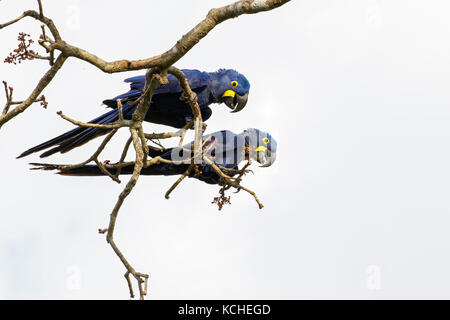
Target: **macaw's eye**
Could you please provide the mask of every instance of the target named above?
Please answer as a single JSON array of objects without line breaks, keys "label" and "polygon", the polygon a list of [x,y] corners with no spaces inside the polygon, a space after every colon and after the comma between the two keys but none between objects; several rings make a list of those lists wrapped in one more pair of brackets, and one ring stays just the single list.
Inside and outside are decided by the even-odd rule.
[{"label": "macaw's eye", "polygon": [[270,142],[269,138],[265,137],[264,136],[263,141],[266,145],[267,144]]},{"label": "macaw's eye", "polygon": [[232,87],[237,87],[238,86],[238,82],[236,81],[232,81],[231,83]]}]

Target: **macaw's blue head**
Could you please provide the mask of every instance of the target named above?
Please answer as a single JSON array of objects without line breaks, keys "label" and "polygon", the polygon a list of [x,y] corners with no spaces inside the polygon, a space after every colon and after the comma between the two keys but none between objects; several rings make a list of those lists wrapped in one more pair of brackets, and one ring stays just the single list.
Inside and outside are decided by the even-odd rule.
[{"label": "macaw's blue head", "polygon": [[262,167],[266,167],[270,166],[274,163],[276,159],[277,143],[275,139],[268,133],[258,129],[252,128],[248,128],[242,133],[245,137],[248,148],[248,156],[253,159],[262,164]]},{"label": "macaw's blue head", "polygon": [[244,108],[247,102],[250,85],[249,81],[247,80],[245,76],[234,70],[230,69],[221,69],[211,75],[213,79],[212,84],[212,92],[216,102],[225,103],[232,111],[230,112],[239,112]]}]

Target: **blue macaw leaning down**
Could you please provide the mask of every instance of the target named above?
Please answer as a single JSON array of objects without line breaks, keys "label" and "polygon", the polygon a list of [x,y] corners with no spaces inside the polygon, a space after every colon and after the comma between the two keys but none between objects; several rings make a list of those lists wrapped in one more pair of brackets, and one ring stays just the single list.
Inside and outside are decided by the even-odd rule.
[{"label": "blue macaw leaning down", "polygon": [[[209,105],[215,103],[225,103],[234,112],[239,112],[244,108],[247,102],[250,84],[244,75],[232,69],[221,69],[216,72],[203,72],[196,70],[182,70],[187,78],[191,89],[196,93],[203,121],[210,118],[212,111]],[[169,73],[168,77],[168,84],[158,87],[154,92],[150,108],[145,117],[144,121],[180,128],[184,127],[193,117],[190,106],[182,97],[182,89],[177,79]],[[96,128],[79,127],[34,147],[22,153],[18,158],[53,147],[39,156],[46,157],[58,152],[64,153],[108,132],[108,130]],[[119,113],[117,105],[117,99],[121,99],[123,107],[123,114],[125,119],[130,119],[137,106],[131,104],[141,96],[145,85],[145,75],[125,79],[130,83],[130,91],[102,102],[114,110],[112,110],[90,121],[89,123],[106,124],[119,120]]]},{"label": "blue macaw leaning down", "polygon": [[[267,167],[273,164],[276,158],[277,141],[270,134],[258,129],[250,128],[238,134],[225,130],[203,136],[203,153],[207,156],[217,165],[223,168],[230,176],[234,176],[237,172],[239,164],[245,160],[255,160],[260,163],[263,167]],[[178,162],[177,164],[171,163],[158,163],[142,169],[141,175],[179,175],[184,173],[188,169],[191,157],[193,156],[193,142],[183,146],[183,148],[172,148],[161,151],[150,150],[149,156],[154,157],[159,156],[164,159]],[[58,169],[60,175],[77,176],[100,176],[104,175],[97,165],[86,165],[78,168],[66,170],[61,170],[59,165],[33,163],[36,169],[51,170]],[[200,180],[209,184],[217,184],[222,185],[224,181],[214,170],[214,169],[203,160],[198,165],[197,169],[192,171],[189,176]],[[134,165],[122,167],[121,174],[132,174],[134,169]],[[115,168],[109,168],[110,173],[114,175],[117,173]]]}]

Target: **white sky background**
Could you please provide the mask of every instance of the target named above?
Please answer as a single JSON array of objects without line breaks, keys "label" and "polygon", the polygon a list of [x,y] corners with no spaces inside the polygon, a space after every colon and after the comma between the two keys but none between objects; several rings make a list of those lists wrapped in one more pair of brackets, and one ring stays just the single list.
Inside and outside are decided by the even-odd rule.
[{"label": "white sky background", "polygon": [[[121,210],[114,239],[138,271],[150,273],[149,298],[254,298],[450,298],[450,232],[449,194],[450,190],[450,62],[449,21],[450,5],[449,1],[297,0],[271,12],[245,16],[221,24],[175,65],[209,71],[232,67],[246,75],[252,84],[248,105],[241,113],[230,114],[224,105],[213,105],[213,116],[208,122],[208,132],[228,129],[238,133],[248,127],[257,127],[276,136],[279,146],[277,162],[270,168],[254,168],[255,173],[244,180],[245,185],[255,190],[266,207],[261,211],[248,193],[232,194],[232,204],[219,212],[210,202],[220,188],[187,178],[166,201],[163,195],[177,177],[142,177]],[[123,275],[125,269],[97,229],[107,227],[109,214],[124,184],[119,185],[106,178],[73,178],[29,170],[28,162],[40,160],[36,155],[16,160],[18,153],[74,127],[55,115],[59,109],[72,118],[87,121],[106,111],[101,101],[129,90],[123,79],[143,72],[107,75],[86,63],[71,58],[44,92],[50,105],[46,111],[37,104],[1,128],[0,298],[128,299],[128,291]],[[45,13],[56,22],[64,39],[107,60],[144,58],[164,52],[205,16],[209,9],[231,1],[43,1]],[[15,100],[26,98],[48,66],[45,61],[32,61],[17,66],[0,64],[0,78],[14,87]],[[29,18],[0,32],[0,57],[2,61],[15,46],[18,32],[25,31],[37,37],[41,25]],[[0,22],[8,21],[36,5],[34,0],[0,1]],[[101,142],[97,140],[68,154],[49,157],[48,162],[73,163],[87,158]],[[125,128],[107,150],[103,159],[116,160],[127,135]],[[166,130],[161,126],[145,124],[148,132]]]}]

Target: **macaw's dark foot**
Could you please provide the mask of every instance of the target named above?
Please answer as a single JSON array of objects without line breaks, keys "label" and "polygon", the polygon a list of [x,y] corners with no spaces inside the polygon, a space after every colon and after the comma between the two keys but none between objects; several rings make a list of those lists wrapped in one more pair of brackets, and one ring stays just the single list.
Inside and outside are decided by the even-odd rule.
[{"label": "macaw's dark foot", "polygon": [[192,100],[189,96],[188,97],[184,91],[183,91],[179,98],[179,100],[187,103],[197,102],[198,100],[197,96],[194,92],[194,97]]},{"label": "macaw's dark foot", "polygon": [[[194,129],[194,119],[193,119],[190,117],[186,117],[185,120],[186,125],[182,128],[186,130],[192,129],[193,131]],[[202,134],[206,131],[207,125],[205,122],[202,122]]]},{"label": "macaw's dark foot", "polygon": [[230,168],[220,167],[221,171],[225,174],[231,177],[236,175],[240,175],[243,176],[247,174],[248,173],[252,173],[253,175],[253,171],[249,169],[234,169]]},{"label": "macaw's dark foot", "polygon": [[[218,185],[222,187],[221,191],[219,192],[224,193],[226,191],[227,191],[233,187],[232,185],[228,184],[225,180],[221,179],[220,179],[218,183]],[[239,184],[241,180],[242,179],[235,180],[238,185],[237,184],[236,191],[233,193],[238,193],[242,190]]]}]

